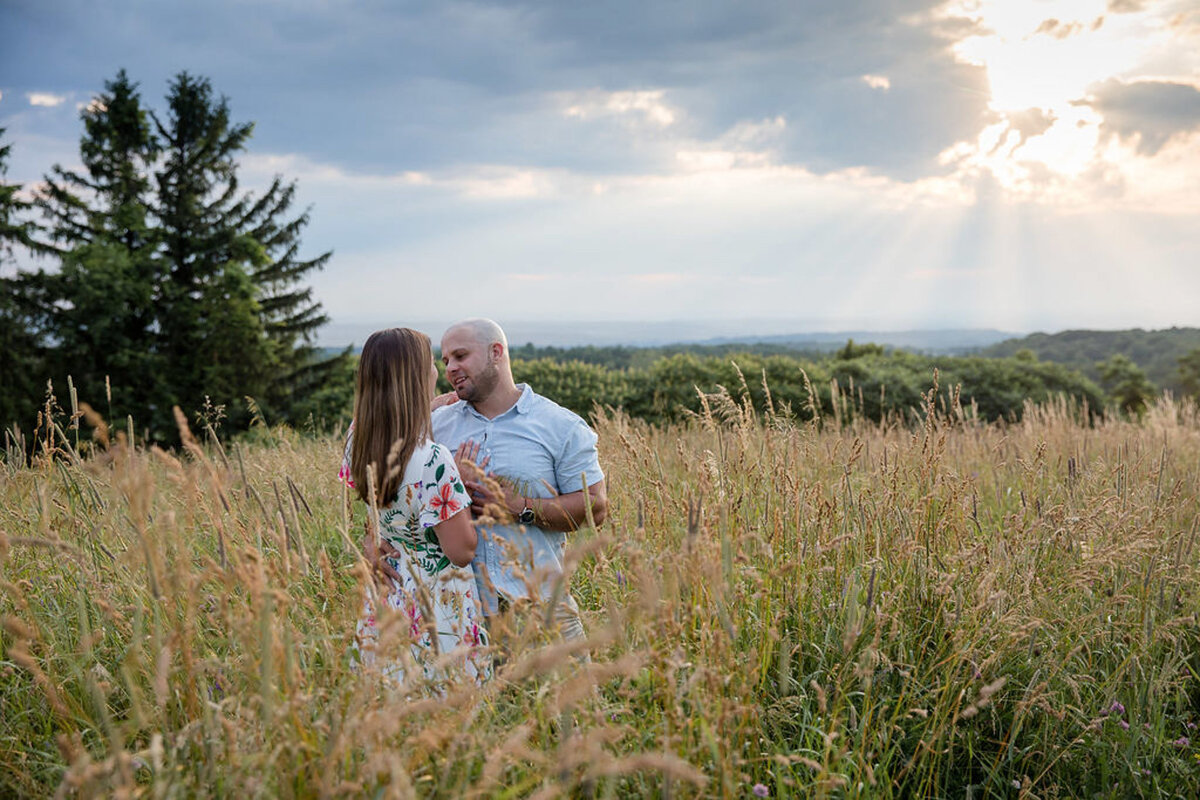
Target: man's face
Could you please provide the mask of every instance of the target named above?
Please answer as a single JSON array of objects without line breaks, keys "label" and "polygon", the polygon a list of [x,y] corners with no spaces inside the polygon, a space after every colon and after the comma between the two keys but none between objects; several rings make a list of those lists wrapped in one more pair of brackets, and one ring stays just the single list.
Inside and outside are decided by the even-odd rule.
[{"label": "man's face", "polygon": [[450,329],[442,339],[442,360],[445,365],[447,378],[460,399],[469,402],[481,402],[488,397],[498,382],[499,368],[490,346],[476,340],[469,329]]}]

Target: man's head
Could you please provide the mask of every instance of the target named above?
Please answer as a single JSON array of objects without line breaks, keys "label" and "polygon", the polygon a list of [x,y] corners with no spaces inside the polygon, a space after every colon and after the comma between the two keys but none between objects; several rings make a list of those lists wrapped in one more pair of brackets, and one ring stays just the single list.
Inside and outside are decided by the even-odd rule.
[{"label": "man's head", "polygon": [[446,367],[446,376],[459,398],[476,405],[486,401],[497,388],[506,389],[513,386],[507,340],[503,331],[498,324],[488,319],[477,318],[460,321],[451,326],[442,337],[442,360]]}]

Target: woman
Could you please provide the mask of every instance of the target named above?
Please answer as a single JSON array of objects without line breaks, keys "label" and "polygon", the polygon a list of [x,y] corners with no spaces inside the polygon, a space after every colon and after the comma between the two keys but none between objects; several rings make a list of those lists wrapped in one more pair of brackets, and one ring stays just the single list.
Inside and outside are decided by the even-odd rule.
[{"label": "woman", "polygon": [[376,662],[380,621],[384,631],[400,629],[400,636],[411,638],[411,647],[399,647],[395,660],[380,665],[383,672],[403,682],[419,674],[439,691],[444,683],[466,677],[477,682],[487,677],[486,635],[477,620],[474,576],[470,566],[477,542],[469,510],[471,503],[450,450],[431,441],[431,404],[438,374],[427,335],[402,327],[373,333],[364,344],[357,373],[353,423],[348,438],[340,476],[368,506],[366,556],[385,573],[381,602],[375,604],[370,591],[356,634],[361,662],[368,665]]}]

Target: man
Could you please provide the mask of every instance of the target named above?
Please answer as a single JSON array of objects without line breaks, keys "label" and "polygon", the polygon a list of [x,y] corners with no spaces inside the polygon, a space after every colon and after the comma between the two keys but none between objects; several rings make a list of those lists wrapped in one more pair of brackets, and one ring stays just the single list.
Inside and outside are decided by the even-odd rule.
[{"label": "man", "polygon": [[495,321],[469,318],[450,327],[442,338],[442,359],[453,391],[433,413],[434,439],[483,464],[499,483],[463,476],[478,516],[493,504],[505,508],[512,519],[480,527],[474,567],[485,614],[491,615],[536,593],[543,602],[558,599],[553,615],[565,640],[585,636],[575,601],[562,585],[564,534],[588,523],[588,513],[597,526],[605,519],[607,504],[605,481],[597,456],[596,435],[578,415],[535,393],[527,384],[514,384],[506,336]]}]

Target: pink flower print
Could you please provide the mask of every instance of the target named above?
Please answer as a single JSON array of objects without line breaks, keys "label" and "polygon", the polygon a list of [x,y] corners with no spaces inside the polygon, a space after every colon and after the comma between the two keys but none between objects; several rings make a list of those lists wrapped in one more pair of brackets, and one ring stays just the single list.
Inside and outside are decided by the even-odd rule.
[{"label": "pink flower print", "polygon": [[439,492],[430,501],[430,506],[435,509],[440,509],[439,514],[440,520],[444,521],[448,519],[461,508],[461,504],[453,498],[453,486],[449,483],[444,483],[439,488]]}]

